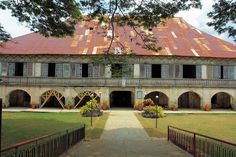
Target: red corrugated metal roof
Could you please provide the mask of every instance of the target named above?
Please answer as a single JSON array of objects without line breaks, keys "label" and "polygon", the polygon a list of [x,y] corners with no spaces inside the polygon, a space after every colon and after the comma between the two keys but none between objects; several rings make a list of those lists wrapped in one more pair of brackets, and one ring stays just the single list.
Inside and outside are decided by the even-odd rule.
[{"label": "red corrugated metal roof", "polygon": [[[135,32],[130,27],[115,27],[115,33],[116,39],[112,46],[112,50],[114,51],[115,47],[121,47],[120,43],[128,49],[132,50],[137,55],[166,55],[185,56],[206,57],[229,58],[236,58],[236,46],[212,36],[197,29],[187,23],[181,18],[168,19],[165,25],[160,25],[152,29],[152,31],[142,29],[138,29],[146,33],[152,33],[157,38],[159,46],[163,49],[157,52],[152,51],[142,48],[143,45],[139,45],[136,43],[143,43],[139,37],[135,38],[131,41],[130,37],[135,36]],[[35,33],[24,35],[13,39],[13,40],[6,43],[4,48],[0,48],[0,54],[36,55],[40,54],[59,55],[91,55],[102,54],[107,49],[110,40],[103,25],[99,24],[95,21],[88,22],[82,22],[76,26],[76,32],[74,37],[56,38],[51,37],[47,38]],[[94,30],[89,30],[91,26]]]}]

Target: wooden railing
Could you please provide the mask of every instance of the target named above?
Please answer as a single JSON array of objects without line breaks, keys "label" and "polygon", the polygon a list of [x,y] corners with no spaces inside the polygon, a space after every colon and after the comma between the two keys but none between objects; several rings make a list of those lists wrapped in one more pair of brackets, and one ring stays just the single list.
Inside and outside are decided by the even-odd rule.
[{"label": "wooden railing", "polygon": [[211,137],[193,132],[186,130],[178,128],[172,126],[168,126],[168,140],[170,141],[184,150],[185,150],[191,154],[195,157],[236,157],[236,144],[225,141]]},{"label": "wooden railing", "polygon": [[85,138],[85,126],[83,126],[83,127],[75,129],[69,130],[67,130],[63,132],[55,133],[47,135],[34,139],[22,142],[9,147],[3,148],[1,151],[1,157],[57,157],[66,152],[71,147]]},{"label": "wooden railing", "polygon": [[145,78],[61,78],[51,77],[53,78],[47,77],[1,77],[1,79],[5,82],[2,84],[15,85],[47,85],[56,86],[60,85],[67,86],[124,86],[130,87],[143,86],[160,86],[169,87],[167,86],[174,87],[190,87],[188,86],[195,87],[218,87],[235,88],[236,86],[236,80],[224,80],[202,79],[167,79]]}]

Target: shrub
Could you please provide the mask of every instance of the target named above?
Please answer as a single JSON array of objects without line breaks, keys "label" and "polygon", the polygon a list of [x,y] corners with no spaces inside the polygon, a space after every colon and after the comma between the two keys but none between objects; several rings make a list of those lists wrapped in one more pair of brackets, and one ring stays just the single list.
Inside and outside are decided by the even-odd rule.
[{"label": "shrub", "polygon": [[148,106],[144,108],[144,112],[142,113],[143,117],[152,118],[157,118],[155,117],[161,118],[165,117],[164,109],[162,107],[158,106],[157,107],[155,106]]},{"label": "shrub", "polygon": [[86,105],[80,108],[80,112],[82,115],[83,116],[91,116],[92,113],[92,116],[101,116],[102,114],[102,112],[101,112],[96,100],[91,100],[87,102]]},{"label": "shrub", "polygon": [[143,110],[143,103],[141,102],[137,102],[137,104],[135,104],[134,109],[139,110],[139,111]]},{"label": "shrub", "polygon": [[154,106],[154,102],[149,98],[147,100],[146,98],[143,102],[143,105],[144,107],[149,106]]},{"label": "shrub", "polygon": [[206,111],[210,111],[211,109],[211,104],[204,104],[202,107],[203,110]]}]

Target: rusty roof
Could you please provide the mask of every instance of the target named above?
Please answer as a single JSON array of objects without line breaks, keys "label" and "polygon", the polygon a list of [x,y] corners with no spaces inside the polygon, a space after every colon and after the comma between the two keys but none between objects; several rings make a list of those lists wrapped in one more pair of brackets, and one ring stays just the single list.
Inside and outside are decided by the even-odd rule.
[{"label": "rusty roof", "polygon": [[[165,25],[161,24],[151,30],[142,28],[138,29],[144,33],[151,34],[157,38],[158,45],[162,48],[160,51],[156,52],[142,48],[143,44],[139,45],[138,43],[143,43],[139,37],[135,37],[136,33],[131,27],[115,27],[115,39],[111,50],[115,51],[121,47],[121,53],[131,51],[138,55],[145,55],[180,56],[209,57],[224,58],[236,58],[236,46],[232,44],[212,36],[206,33],[201,31],[187,23],[181,18],[173,18],[167,20]],[[109,31],[106,30],[106,24],[99,24],[96,20],[88,22],[83,21],[76,25],[76,31],[73,37],[57,38],[50,37],[48,38],[42,36],[36,33],[32,33],[15,38],[11,41],[7,42],[3,48],[0,48],[0,55],[6,54],[25,55],[44,55],[42,54],[51,55],[94,55],[103,54],[108,47],[110,42]]]}]

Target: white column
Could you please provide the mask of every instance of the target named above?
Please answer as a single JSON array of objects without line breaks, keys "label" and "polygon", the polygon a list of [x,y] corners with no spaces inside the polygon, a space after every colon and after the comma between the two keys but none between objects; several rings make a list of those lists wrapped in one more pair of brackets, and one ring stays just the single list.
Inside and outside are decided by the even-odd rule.
[{"label": "white column", "polygon": [[207,66],[206,65],[202,65],[202,79],[207,79]]},{"label": "white column", "polygon": [[111,65],[107,65],[106,67],[105,65],[105,77],[107,78],[111,78]]},{"label": "white column", "polygon": [[140,78],[140,64],[134,64],[134,78]]},{"label": "white column", "polygon": [[34,73],[33,71],[34,76],[39,77],[41,76],[41,63],[34,63]]}]

